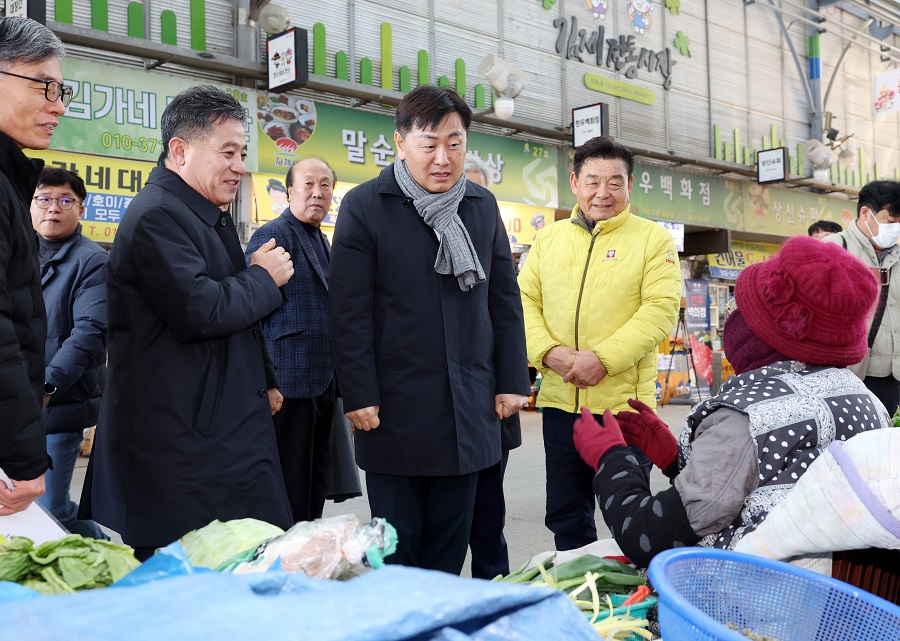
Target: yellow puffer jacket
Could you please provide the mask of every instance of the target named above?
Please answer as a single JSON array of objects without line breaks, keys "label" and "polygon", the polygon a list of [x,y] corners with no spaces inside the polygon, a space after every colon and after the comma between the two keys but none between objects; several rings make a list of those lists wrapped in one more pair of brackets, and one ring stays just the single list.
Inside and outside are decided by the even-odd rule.
[{"label": "yellow puffer jacket", "polygon": [[[632,215],[629,208],[609,220],[598,222],[590,234],[578,218],[576,206],[571,219],[556,222],[539,231],[518,278],[522,296],[529,361],[543,374],[537,405],[576,413],[580,406],[588,406],[595,415],[610,407],[614,412],[628,409],[627,399],[636,397],[655,408],[655,381],[657,374],[657,346],[675,327],[681,294],[680,269],[675,244],[669,231],[657,223]],[[595,351],[609,374],[595,386],[582,391],[543,364],[543,356],[556,345]]]}]

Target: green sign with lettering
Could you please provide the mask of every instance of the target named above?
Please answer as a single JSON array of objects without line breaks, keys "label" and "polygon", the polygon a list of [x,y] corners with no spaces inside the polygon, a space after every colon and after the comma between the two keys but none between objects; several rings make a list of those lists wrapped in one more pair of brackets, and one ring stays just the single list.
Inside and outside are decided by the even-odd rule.
[{"label": "green sign with lettering", "polygon": [[[259,130],[259,171],[283,175],[294,160],[313,155],[325,158],[334,169],[340,181],[358,184],[375,177],[396,158],[393,137],[395,129],[394,119],[390,116],[321,103],[291,95],[258,93],[256,114]],[[467,151],[478,155],[492,172],[491,190],[499,201],[556,208],[558,202],[557,147],[470,131],[467,141]]]},{"label": "green sign with lettering", "polygon": [[584,78],[584,84],[589,89],[641,103],[654,106],[656,97],[653,90],[640,87],[633,84],[620,81],[593,73],[585,73]]},{"label": "green sign with lettering", "polygon": [[714,228],[740,229],[741,217],[741,184],[702,174],[698,174],[644,164],[636,164],[631,199],[632,211],[645,218],[663,221],[669,221]]},{"label": "green sign with lettering", "polygon": [[[51,138],[51,149],[137,160],[157,161],[162,150],[159,120],[168,102],[183,90],[198,84],[197,80],[135,69],[124,70],[119,67],[71,58],[63,60],[63,73],[66,84],[74,88],[74,97]],[[256,91],[248,89],[212,83],[206,83],[218,86],[236,97],[252,114],[256,99]],[[248,171],[256,171],[257,135],[256,126],[248,126],[247,133],[248,154],[246,166]]]},{"label": "green sign with lettering", "polygon": [[819,220],[828,220],[840,223],[846,228],[847,221],[855,217],[855,208],[852,203],[807,192],[767,187],[756,183],[748,183],[744,191],[743,205],[744,217],[742,230],[747,231],[788,237],[806,234],[808,226]]}]

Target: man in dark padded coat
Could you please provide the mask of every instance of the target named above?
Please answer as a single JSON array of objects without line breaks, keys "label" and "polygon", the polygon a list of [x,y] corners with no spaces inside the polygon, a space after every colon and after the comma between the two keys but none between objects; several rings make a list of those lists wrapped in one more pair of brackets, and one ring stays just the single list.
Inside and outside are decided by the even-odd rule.
[{"label": "man in dark padded coat", "polygon": [[60,60],[66,53],[58,38],[43,25],[25,18],[0,17],[0,178],[0,467],[13,482],[14,488],[0,481],[0,517],[23,510],[44,491],[48,460],[41,411],[44,401],[44,347],[46,324],[35,233],[32,227],[29,206],[44,162],[28,160],[22,149],[48,149],[53,131],[71,98],[71,90],[63,86]]},{"label": "man in dark padded coat", "polygon": [[117,531],[141,558],[209,521],[253,517],[287,529],[293,523],[279,464],[271,415],[281,408],[281,397],[258,322],[283,303],[280,288],[294,272],[289,255],[272,240],[262,246],[246,265],[231,215],[223,211],[234,199],[244,171],[246,112],[231,95],[208,85],[183,91],[163,112],[161,126],[164,155],[139,194],[132,201],[117,232],[108,267],[108,379],[95,440],[92,487],[93,519]]}]

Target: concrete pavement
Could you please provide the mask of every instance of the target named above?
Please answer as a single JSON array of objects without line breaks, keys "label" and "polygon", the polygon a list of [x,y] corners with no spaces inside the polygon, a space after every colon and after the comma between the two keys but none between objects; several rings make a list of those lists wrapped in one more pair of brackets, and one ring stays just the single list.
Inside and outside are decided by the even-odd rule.
[{"label": "concrete pavement", "polygon": [[[541,412],[524,410],[521,414],[523,445],[511,452],[504,484],[507,504],[507,520],[505,532],[509,549],[511,570],[519,567],[537,553],[554,549],[552,534],[544,525],[545,495],[545,474],[544,455],[541,426]],[[326,502],[324,516],[353,513],[362,521],[367,521],[371,518],[367,501],[365,496],[338,503]],[[667,405],[660,408],[659,414],[676,435],[680,433],[683,422],[690,408],[686,405]],[[73,478],[71,492],[76,501],[80,496],[87,459],[79,456]],[[669,481],[654,467],[651,477],[651,488],[655,493],[669,487]],[[601,538],[610,536],[598,509],[597,512],[598,533]],[[469,576],[468,559],[462,575]],[[114,540],[120,540],[116,533],[111,533]],[[364,484],[364,474],[360,474]]]}]

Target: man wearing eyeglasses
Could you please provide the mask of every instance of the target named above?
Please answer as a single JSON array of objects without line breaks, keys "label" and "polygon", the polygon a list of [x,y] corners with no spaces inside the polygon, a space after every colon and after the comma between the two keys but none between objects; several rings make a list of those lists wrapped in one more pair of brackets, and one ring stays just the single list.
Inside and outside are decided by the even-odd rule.
[{"label": "man wearing eyeglasses", "polygon": [[72,96],[63,87],[60,61],[66,54],[61,42],[49,29],[32,20],[7,17],[0,19],[0,177],[0,467],[13,482],[0,482],[0,517],[23,510],[44,492],[48,461],[41,412],[44,395],[44,359],[46,324],[35,238],[29,213],[29,207],[43,162],[28,160],[23,149],[48,149],[53,131]]},{"label": "man wearing eyeglasses", "polygon": [[70,499],[69,489],[84,429],[96,425],[106,370],[106,270],[108,255],[98,244],[82,235],[80,221],[85,208],[86,190],[83,180],[76,174],[57,167],[44,167],[31,206],[32,223],[38,234],[42,289],[47,315],[46,361],[43,420],[46,433],[47,450],[55,465],[45,474],[46,493],[37,500],[70,532],[101,539],[107,538],[98,525],[91,520],[77,520],[77,503]]}]

